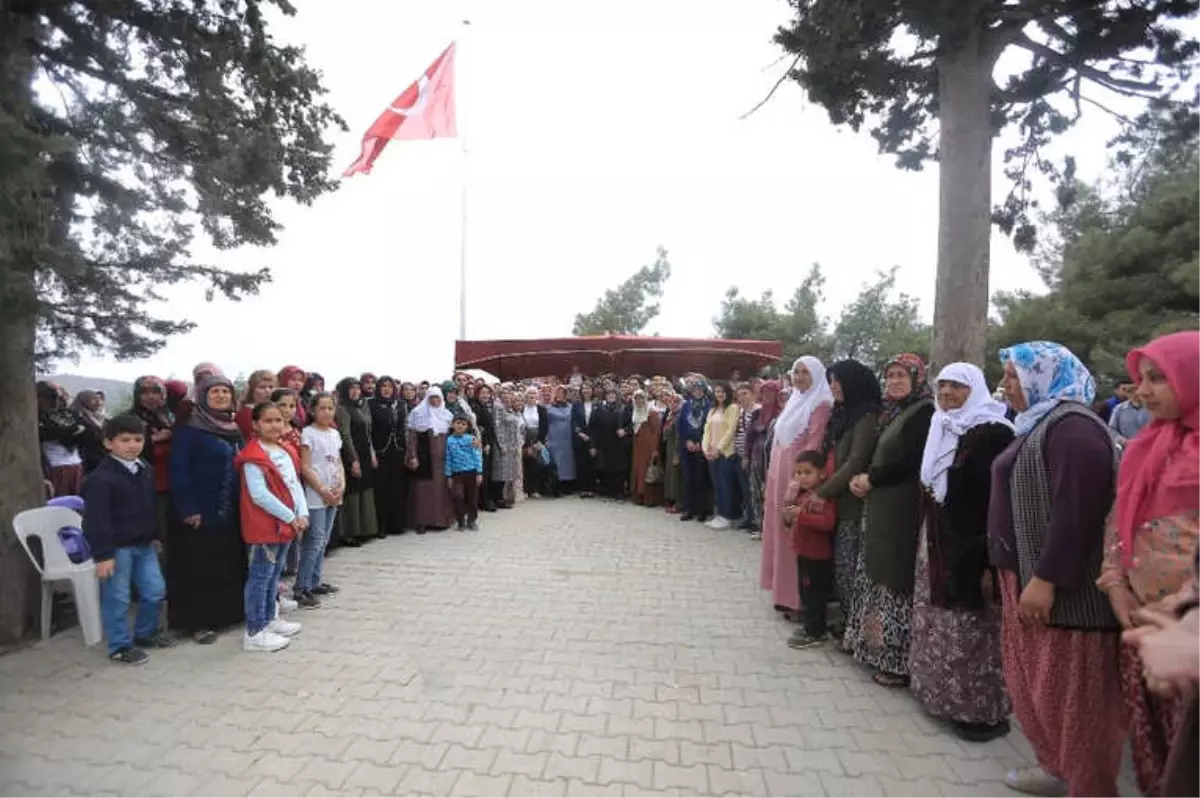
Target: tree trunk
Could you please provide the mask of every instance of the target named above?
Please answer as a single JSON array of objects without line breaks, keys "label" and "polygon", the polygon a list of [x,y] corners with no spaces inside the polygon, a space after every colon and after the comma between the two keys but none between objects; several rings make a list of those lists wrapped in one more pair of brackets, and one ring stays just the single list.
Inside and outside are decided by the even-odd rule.
[{"label": "tree trunk", "polygon": [[983,367],[985,360],[990,265],[992,129],[990,113],[991,70],[995,59],[983,47],[979,30],[960,47],[939,56],[940,173],[938,250],[933,345],[931,356],[934,372],[950,362],[966,361]]},{"label": "tree trunk", "polygon": [[[38,610],[37,574],[12,530],[12,518],[20,511],[45,504],[37,426],[37,406],[34,382],[35,317],[6,308],[0,315],[0,631],[0,644],[12,643],[25,636],[34,624]],[[12,279],[19,279],[19,273],[12,273]]]}]

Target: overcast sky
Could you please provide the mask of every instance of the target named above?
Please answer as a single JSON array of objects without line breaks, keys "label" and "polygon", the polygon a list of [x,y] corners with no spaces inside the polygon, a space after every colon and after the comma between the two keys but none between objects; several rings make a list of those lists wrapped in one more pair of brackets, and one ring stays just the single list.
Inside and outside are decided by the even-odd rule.
[{"label": "overcast sky", "polygon": [[[574,315],[653,258],[657,244],[669,249],[673,272],[659,316],[647,331],[676,336],[711,336],[711,320],[730,284],[753,296],[768,288],[786,299],[814,261],[826,267],[826,314],[835,314],[878,269],[900,265],[899,287],[920,298],[924,314],[932,315],[937,223],[937,167],[918,173],[898,171],[867,134],[832,127],[822,109],[807,102],[796,84],[785,85],[767,106],[743,122],[737,118],[763,96],[784,66],[770,36],[790,15],[784,0],[563,2],[559,0],[425,0],[298,0],[299,15],[277,26],[279,38],[306,46],[310,63],[324,73],[330,101],[352,128],[335,137],[337,174],[357,157],[363,131],[452,39],[459,38],[459,115],[468,139],[468,338],[568,336]],[[368,369],[407,378],[439,377],[450,372],[457,329],[463,158],[458,141],[391,142],[370,175],[355,177],[307,209],[279,203],[278,218],[286,227],[274,249],[218,253],[198,248],[194,255],[237,270],[270,265],[275,281],[242,303],[204,303],[202,288],[175,291],[166,313],[199,324],[149,359],[126,364],[91,356],[59,370],[126,380],[145,373],[185,376],[197,361],[214,360],[230,374],[297,363],[333,379]],[[1058,148],[1077,155],[1085,179],[1101,173],[1112,126],[1094,112]],[[1002,236],[993,236],[991,290],[1040,286],[1035,274]],[[1008,189],[996,164],[996,196]]]}]

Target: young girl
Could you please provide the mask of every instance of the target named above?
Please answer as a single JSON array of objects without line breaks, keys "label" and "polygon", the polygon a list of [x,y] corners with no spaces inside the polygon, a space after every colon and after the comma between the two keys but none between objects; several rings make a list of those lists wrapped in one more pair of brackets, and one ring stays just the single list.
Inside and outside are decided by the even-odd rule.
[{"label": "young girl", "polygon": [[[295,456],[299,459],[301,448],[301,431],[303,424],[298,417],[298,394],[296,389],[285,387],[272,390],[270,400],[279,409],[287,423],[284,431],[280,438],[280,443],[290,448]],[[299,544],[295,541],[287,547],[283,577],[294,577],[298,571],[299,555]],[[297,605],[292,599],[281,598],[281,609],[286,612],[296,609]],[[284,587],[281,583],[281,596],[285,595]]]},{"label": "young girl", "polygon": [[301,452],[302,474],[305,483],[310,525],[308,533],[302,537],[300,559],[293,597],[302,608],[315,608],[321,605],[317,595],[327,595],[337,592],[337,588],[321,581],[324,553],[338,508],[342,501],[346,481],[341,456],[342,439],[334,424],[336,408],[333,397],[327,393],[321,392],[314,395],[309,407],[309,415],[312,422],[301,434]]},{"label": "young girl", "polygon": [[253,435],[252,412],[257,405],[270,402],[272,393],[277,385],[275,374],[269,370],[261,369],[253,372],[248,379],[241,401],[240,407],[235,416],[235,421],[244,438],[249,441]]},{"label": "young girl", "polygon": [[302,625],[277,617],[277,586],[284,566],[286,547],[308,528],[308,510],[303,489],[298,477],[299,463],[294,452],[279,441],[288,423],[275,405],[265,401],[251,408],[252,431],[255,435],[234,461],[242,474],[240,509],[242,538],[248,547],[249,564],[244,593],[246,628],[243,646],[246,651],[277,651],[289,645],[289,638],[300,631]]}]

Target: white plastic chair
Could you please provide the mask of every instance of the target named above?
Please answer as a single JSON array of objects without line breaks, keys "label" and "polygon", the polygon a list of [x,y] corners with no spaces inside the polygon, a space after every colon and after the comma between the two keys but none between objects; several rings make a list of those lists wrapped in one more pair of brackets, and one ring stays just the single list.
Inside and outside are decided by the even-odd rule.
[{"label": "white plastic chair", "polygon": [[[48,640],[50,632],[54,582],[71,582],[78,616],[86,646],[93,646],[103,639],[98,581],[95,574],[95,563],[90,558],[84,563],[72,563],[57,534],[62,527],[81,527],[82,520],[79,514],[70,509],[59,507],[43,507],[23,511],[13,518],[14,531],[34,565],[41,572],[41,637]],[[45,565],[40,567],[28,543],[30,537],[39,538]]]}]

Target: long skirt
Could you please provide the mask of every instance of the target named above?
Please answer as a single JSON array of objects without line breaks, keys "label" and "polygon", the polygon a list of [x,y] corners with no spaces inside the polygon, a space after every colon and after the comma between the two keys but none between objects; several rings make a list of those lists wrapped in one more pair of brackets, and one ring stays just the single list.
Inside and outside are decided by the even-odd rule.
[{"label": "long skirt", "polygon": [[[859,545],[853,590],[854,596],[852,611],[847,615],[847,624],[843,646],[854,654],[856,660],[868,666],[887,673],[902,676],[908,676],[908,661],[913,601],[912,594],[899,593],[870,579],[867,572],[866,547]],[[866,512],[864,508],[862,526],[866,524]]]},{"label": "long skirt", "polygon": [[992,604],[982,610],[950,609],[931,604],[926,535],[922,526],[917,556],[909,660],[910,690],[928,714],[936,718],[961,723],[996,725],[1011,714],[1011,704],[1005,685],[1000,649],[1000,609]]},{"label": "long skirt", "polygon": [[591,454],[587,444],[577,440],[574,449],[574,458],[576,475],[575,479],[576,487],[580,493],[593,494],[597,489],[597,477],[594,459]]},{"label": "long skirt", "polygon": [[247,551],[237,524],[222,526],[203,525],[194,530],[175,518],[168,529],[167,590],[168,620],[170,628],[188,634],[210,629],[215,630],[241,623],[244,618],[244,590],[248,566]]},{"label": "long skirt", "polygon": [[378,525],[375,505],[374,488],[366,488],[346,493],[340,514],[344,518],[340,533],[343,541],[356,539],[361,540],[375,537],[378,533]]},{"label": "long skirt", "polygon": [[1121,698],[1118,633],[1051,628],[1022,621],[1018,615],[1020,588],[1016,573],[1004,570],[999,574],[1002,599],[1002,650],[1005,679],[1017,719],[1034,752],[1039,766],[1047,773],[1066,782],[1070,796],[1116,796],[1127,726],[1126,711]]},{"label": "long skirt", "polygon": [[764,475],[757,467],[752,467],[748,473],[749,495],[748,499],[754,519],[758,522],[760,530],[763,520],[765,486]]},{"label": "long skirt", "polygon": [[54,497],[77,495],[81,493],[84,472],[82,464],[77,465],[50,467],[49,472],[49,480],[54,492]]},{"label": "long skirt", "polygon": [[375,475],[374,500],[376,518],[379,534],[386,535],[402,534],[406,528],[408,475],[403,453],[398,451],[393,451],[381,458]]},{"label": "long skirt", "polygon": [[1162,796],[1195,796],[1200,794],[1200,762],[1197,758],[1196,752],[1200,746],[1200,709],[1194,696],[1183,708],[1179,731],[1174,740],[1163,779]]},{"label": "long skirt", "polygon": [[839,520],[836,525],[834,542],[835,576],[835,587],[844,615],[847,619],[851,617],[855,598],[856,572],[858,556],[861,545],[861,518]]},{"label": "long skirt", "polygon": [[805,443],[801,435],[788,447],[776,446],[772,449],[764,488],[761,514],[762,548],[760,555],[760,588],[771,591],[774,606],[794,610],[800,609],[796,555],[791,550],[790,533],[783,521],[784,502],[800,446]]},{"label": "long skirt", "polygon": [[1153,796],[1162,794],[1163,780],[1172,745],[1178,734],[1182,720],[1183,703],[1175,698],[1163,697],[1150,693],[1145,684],[1142,665],[1135,646],[1121,645],[1120,674],[1126,709],[1129,717],[1132,755],[1138,786],[1143,795]]}]

